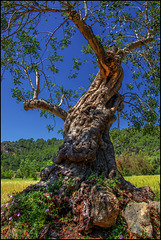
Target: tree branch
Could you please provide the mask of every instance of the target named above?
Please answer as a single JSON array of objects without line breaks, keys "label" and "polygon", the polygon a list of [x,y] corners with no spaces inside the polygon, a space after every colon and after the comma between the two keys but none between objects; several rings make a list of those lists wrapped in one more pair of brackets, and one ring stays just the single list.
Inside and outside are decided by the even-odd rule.
[{"label": "tree branch", "polygon": [[[35,94],[35,89],[33,85],[30,77],[26,69],[24,69],[25,72],[27,76],[32,89],[34,92]],[[17,64],[21,66],[23,65]]]},{"label": "tree branch", "polygon": [[[16,33],[18,33],[27,23],[29,18],[29,14],[27,18],[27,19],[23,25],[22,24],[23,19],[20,24],[17,25],[19,25],[18,29],[17,29],[9,35],[5,36],[5,40],[6,39],[10,37]],[[8,29],[4,30],[7,31],[7,30]],[[12,23],[11,25],[13,25]]]},{"label": "tree branch", "polygon": [[[105,60],[106,56],[106,54],[102,45],[98,39],[96,37],[93,32],[91,27],[86,24],[84,20],[82,20],[80,16],[76,10],[74,9],[72,9],[69,16],[69,20],[70,18],[74,23],[81,33],[86,39],[93,50],[98,60],[100,66],[100,70],[103,69],[107,72],[109,72],[109,70]],[[103,78],[105,77],[103,76],[102,76]]]},{"label": "tree branch", "polygon": [[122,61],[124,57],[131,51],[148,43],[152,42],[154,40],[154,36],[148,36],[150,37],[143,38],[139,40],[135,41],[131,43],[126,47],[120,50],[119,51],[117,54],[118,55],[120,55]]},{"label": "tree branch", "polygon": [[65,95],[64,93],[61,98],[61,100],[58,106],[59,107],[62,105]]},{"label": "tree branch", "polygon": [[65,21],[66,23],[68,19],[69,18],[65,19],[66,20],[62,22],[64,23],[62,23],[54,30],[47,43],[46,42],[46,47],[47,45],[56,31],[63,25],[64,25]]},{"label": "tree branch", "polygon": [[16,9],[11,15],[10,19],[9,19],[7,28],[3,30],[2,30],[1,34],[2,33],[6,32],[9,28],[10,27],[12,27],[10,26],[14,24],[11,22],[11,20],[12,18],[16,11]]},{"label": "tree branch", "polygon": [[59,117],[65,121],[65,120],[67,116],[67,112],[59,107],[53,104],[48,102],[43,99],[33,99],[26,101],[22,104],[24,104],[24,110],[29,111],[27,110],[34,109],[43,109],[48,111],[54,114]]},{"label": "tree branch", "polygon": [[[158,117],[160,116],[149,106],[149,104],[144,101],[143,100],[143,99],[139,97],[136,93],[127,92],[122,95],[125,96],[125,94],[128,94],[136,96],[136,97],[139,101],[141,105],[147,105],[150,110]],[[135,105],[131,103],[130,102],[129,100],[129,104],[130,104],[136,107],[137,109],[136,105]],[[131,95],[130,97],[132,98]]]},{"label": "tree branch", "polygon": [[35,95],[37,96],[35,96],[37,100],[40,90],[40,76],[37,70],[35,70],[36,72],[36,94]]},{"label": "tree branch", "polygon": [[85,15],[83,19],[85,22],[86,18],[87,20],[88,14],[87,1],[84,1]]}]

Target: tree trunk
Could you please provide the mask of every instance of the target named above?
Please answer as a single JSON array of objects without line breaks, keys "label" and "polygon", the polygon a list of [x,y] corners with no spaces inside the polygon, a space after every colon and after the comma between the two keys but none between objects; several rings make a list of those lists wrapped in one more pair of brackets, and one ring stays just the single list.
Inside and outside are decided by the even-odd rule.
[{"label": "tree trunk", "polygon": [[[68,111],[64,126],[64,140],[63,145],[59,148],[58,155],[52,165],[42,170],[40,175],[42,180],[33,187],[45,187],[47,190],[47,186],[55,187],[55,183],[58,182],[60,187],[56,194],[52,191],[52,200],[59,206],[64,206],[64,202],[72,211],[73,217],[73,221],[77,223],[79,232],[87,231],[95,225],[103,227],[110,227],[115,223],[118,215],[120,206],[125,207],[128,201],[133,200],[138,201],[145,201],[154,197],[154,194],[151,189],[144,188],[136,189],[134,185],[124,179],[120,172],[117,169],[113,145],[109,136],[109,131],[112,124],[116,119],[115,112],[120,111],[123,107],[122,103],[124,98],[118,92],[122,83],[123,71],[120,63],[113,58],[107,57],[107,66],[108,72],[102,73],[99,71],[94,81],[87,92],[78,102],[75,106]],[[108,181],[112,184],[111,178],[119,181],[113,190],[107,186],[101,186],[99,180],[104,182]],[[32,187],[29,187],[23,191],[29,192]],[[117,197],[121,197],[122,200],[118,200]],[[99,179],[100,175],[104,178]],[[121,191],[122,188],[126,191]]]},{"label": "tree trunk", "polygon": [[122,110],[122,103],[124,98],[118,92],[121,86],[123,77],[123,70],[120,63],[118,63],[113,57],[109,57],[106,59],[109,71],[105,73],[106,77],[105,81],[99,71],[94,81],[87,92],[78,102],[74,107],[69,110],[64,126],[64,141],[63,145],[59,148],[58,157],[58,163],[63,161],[76,162],[76,163],[81,162],[85,164],[90,163],[91,168],[95,172],[106,172],[106,177],[112,170],[116,169],[116,165],[115,160],[113,147],[109,137],[109,130],[112,124],[116,119],[115,112]]},{"label": "tree trunk", "polygon": [[[106,59],[106,66],[101,67],[89,89],[80,99],[74,107],[70,109],[66,115],[64,127],[64,141],[62,146],[60,146],[57,157],[54,161],[53,165],[45,168],[41,173],[41,180],[36,186],[45,186],[50,185],[53,181],[57,181],[60,173],[65,177],[72,178],[78,189],[83,181],[85,181],[92,173],[96,176],[102,175],[105,178],[113,179],[117,177],[123,187],[130,191],[135,189],[134,185],[125,180],[121,174],[117,169],[113,145],[110,139],[109,134],[110,127],[116,119],[115,112],[123,110],[123,103],[124,97],[117,92],[121,88],[123,76],[123,70],[115,52],[108,52]],[[64,186],[64,192],[66,187]]]}]

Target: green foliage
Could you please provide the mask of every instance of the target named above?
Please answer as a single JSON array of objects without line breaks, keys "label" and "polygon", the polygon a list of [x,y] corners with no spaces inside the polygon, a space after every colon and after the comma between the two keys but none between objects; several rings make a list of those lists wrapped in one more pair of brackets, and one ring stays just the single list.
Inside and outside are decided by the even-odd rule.
[{"label": "green foliage", "polygon": [[153,155],[149,157],[151,165],[153,166],[153,170],[154,174],[160,174],[160,154],[158,151],[156,155],[156,153],[151,154]]},{"label": "green foliage", "polygon": [[110,132],[110,134],[111,140],[114,146],[116,156],[117,155],[124,154],[124,153],[135,154],[142,152],[146,155],[151,155],[154,151],[158,151],[160,148],[160,128],[159,126],[151,128],[148,127],[150,126],[145,126],[145,127],[138,130],[134,128],[122,129],[123,130],[113,129]]},{"label": "green foliage", "polygon": [[120,171],[124,176],[141,175],[147,175],[151,174],[151,175],[155,174],[156,171],[155,171],[153,166],[150,161],[149,157],[143,154],[144,153],[140,153],[130,156],[127,152],[126,154],[122,154],[118,157],[116,157],[117,166]]},{"label": "green foliage", "polygon": [[20,168],[19,168],[22,175],[22,176],[26,178],[30,176],[30,161],[27,157],[26,159],[22,159],[20,163],[20,167],[19,165]]},{"label": "green foliage", "polygon": [[110,187],[111,189],[115,190],[116,187],[118,183],[119,183],[117,179],[113,179],[111,180],[107,179],[106,181],[106,185]]},{"label": "green foliage", "polygon": [[2,173],[1,177],[3,178],[7,178],[11,179],[14,175],[14,172],[11,170],[10,170],[3,172],[2,170],[1,175]]},{"label": "green foliage", "polygon": [[[129,175],[140,175],[155,174],[159,174],[160,170],[160,166],[159,162],[160,156],[160,126],[151,129],[147,127],[141,128],[139,131],[133,128],[118,130],[113,128],[110,132],[110,136],[113,143],[116,156],[117,166],[124,176]],[[57,151],[63,140],[58,140],[54,138],[50,139],[46,141],[42,139],[37,139],[35,142],[32,138],[27,140],[21,139],[15,142],[2,142],[1,160],[2,168],[1,173],[3,177],[5,172],[9,170],[17,171],[16,177],[31,177],[36,178],[36,172],[41,172],[41,170],[48,166],[52,164],[52,158],[57,155]],[[96,176],[90,176],[93,177],[98,177]],[[99,181],[99,177],[97,180]]]},{"label": "green foliage", "polygon": [[65,183],[67,184],[66,193],[67,196],[71,196],[71,195],[76,189],[75,183],[74,183],[72,178],[64,177],[63,178],[62,174],[60,174],[58,179],[56,180],[54,180],[54,182],[52,184],[48,185],[48,191],[53,194],[57,194],[59,189],[63,186],[64,182]]},{"label": "green foliage", "polygon": [[[38,237],[39,232],[44,225],[49,224],[53,221],[61,221],[65,219],[67,221],[72,221],[72,216],[69,207],[66,202],[61,200],[61,205],[59,206],[59,199],[56,198],[59,189],[61,188],[64,181],[68,183],[66,194],[68,196],[72,193],[75,188],[71,178],[63,178],[61,174],[56,182],[55,180],[54,183],[48,187],[47,191],[42,189],[38,190],[34,188],[29,192],[24,191],[20,193],[15,193],[10,196],[11,199],[6,205],[5,213],[7,217],[5,220],[4,225],[9,224],[11,221],[17,232],[21,227],[21,235],[24,229],[22,226],[25,226],[25,233],[30,239],[34,239]],[[53,201],[53,198],[57,199],[57,201]]]},{"label": "green foliage", "polygon": [[62,185],[63,183],[63,178],[61,174],[57,180],[54,180],[54,182],[48,186],[48,191],[52,193],[57,193],[59,189]]},{"label": "green foliage", "polygon": [[[63,230],[62,223],[68,223],[74,220],[70,208],[64,202],[62,205],[56,204],[53,200],[53,196],[56,200],[57,195],[52,191],[53,195],[49,192],[47,192],[43,189],[39,190],[33,188],[30,192],[16,193],[11,195],[8,202],[2,208],[3,213],[5,213],[5,217],[1,225],[1,229],[2,233],[6,232],[6,229],[12,229],[7,236],[10,239],[38,239],[39,233],[43,226],[53,223],[52,228],[57,231],[59,228],[59,231]],[[101,232],[104,234],[104,238],[109,239],[128,239],[130,238],[127,224],[120,213],[115,224],[107,230],[107,228],[101,228]],[[154,186],[158,180],[157,190],[159,190],[160,183],[159,176],[140,176],[138,177],[134,176],[132,177],[126,177],[125,179],[133,183],[136,187],[145,186],[149,185],[152,190],[156,193],[156,189],[152,185],[152,181]],[[93,231],[91,236],[81,234],[81,238],[91,239],[93,236]],[[62,186],[62,178],[60,178],[59,184],[55,185],[57,189]],[[158,223],[154,222],[155,224],[155,230],[159,225],[159,221]],[[115,182],[113,181],[109,187],[115,186]],[[64,180],[70,183],[71,179],[66,178]],[[159,201],[160,194],[158,194],[158,199],[154,200]],[[91,181],[94,176],[91,175]],[[155,217],[154,221],[157,219]]]},{"label": "green foliage", "polygon": [[68,183],[66,191],[67,196],[69,196],[70,197],[72,193],[76,190],[76,186],[72,178],[67,178],[69,179],[64,180]]},{"label": "green foliage", "polygon": [[109,233],[108,239],[126,239],[126,237],[129,232],[127,224],[123,217],[122,217],[120,213],[119,215],[116,222],[109,230],[110,234]]},{"label": "green foliage", "polygon": [[116,156],[116,160],[118,169],[124,176],[138,175],[159,174],[160,166],[159,162],[160,156],[160,126],[154,128],[150,131],[145,127],[138,130],[134,128],[124,129],[120,130],[112,129],[110,132],[111,139],[113,143]]},{"label": "green foliage", "polygon": [[94,173],[92,173],[88,178],[89,180],[93,180],[97,183],[95,184],[99,184],[105,186],[106,185],[104,180],[103,173],[101,175],[97,175]]},{"label": "green foliage", "polygon": [[62,144],[62,140],[58,140],[55,138],[49,139],[46,141],[42,139],[37,139],[35,142],[32,138],[27,140],[23,139],[18,140],[20,141],[12,142],[6,141],[1,143],[1,145],[3,149],[1,152],[1,161],[3,169],[3,172],[10,170],[16,171],[17,172],[16,177],[31,177],[36,178],[37,176],[36,172],[39,172],[47,166],[51,165],[53,163],[52,161],[53,157],[57,154],[58,147]]},{"label": "green foliage", "polygon": [[37,191],[33,190],[28,193],[24,192],[18,193],[12,195],[12,201],[10,201],[8,205],[7,214],[8,218],[6,220],[5,224],[9,223],[10,222],[14,223],[15,226],[17,230],[21,228],[22,229],[24,230],[23,226],[25,227],[25,231],[30,239],[34,239],[38,237],[38,234],[40,230],[44,225],[49,223],[54,219],[58,218],[58,210],[53,202],[49,201],[47,201],[43,191],[41,190]]},{"label": "green foliage", "polygon": [[[75,92],[71,86],[62,93],[61,86],[56,87],[55,75],[59,74],[63,71],[61,63],[65,60],[66,49],[69,48],[70,52],[67,59],[68,63],[70,56],[73,61],[72,70],[67,71],[69,74],[66,79],[69,80],[79,77],[78,73],[87,61],[93,64],[93,68],[89,80],[92,82],[96,73],[95,70],[98,66],[97,59],[89,43],[83,41],[79,32],[70,19],[67,4],[70,10],[74,8],[80,15],[85,14],[84,2],[80,1],[64,3],[65,2],[50,1],[38,3],[37,1],[2,1],[1,22],[2,35],[1,39],[2,59],[1,63],[2,67],[2,78],[5,71],[10,71],[15,86],[11,89],[13,97],[19,102],[33,98],[33,89],[29,80],[35,78],[35,69],[41,74],[40,85],[40,93],[53,103],[58,105],[63,94],[65,95],[62,105],[66,110],[75,104],[75,98],[79,98],[83,93],[79,91]],[[123,80],[123,90],[125,97],[126,109],[121,112],[120,117],[127,119],[133,126],[139,128],[145,126],[148,122],[154,126],[160,122],[159,111],[160,71],[160,1],[143,1],[139,2],[135,1],[87,1],[88,15],[85,21],[87,25],[93,32],[106,51],[112,43],[121,49],[127,47],[132,42],[152,36],[153,41],[128,53],[126,57],[123,61],[123,67],[126,65],[131,71],[131,78],[125,82]],[[76,43],[81,53],[77,56],[76,50],[71,51],[70,46]],[[41,112],[45,117],[52,117],[46,112]],[[41,27],[46,19],[45,30],[41,30]],[[78,46],[77,38],[80,38],[81,46]],[[51,28],[50,23],[54,18],[54,23]],[[48,125],[48,129],[52,130],[53,126]]]},{"label": "green foliage", "polygon": [[117,179],[114,179],[110,180],[106,178],[105,178],[103,173],[99,175],[97,175],[94,173],[93,173],[87,178],[90,180],[92,180],[96,183],[94,184],[99,184],[103,186],[107,186],[114,190],[115,190],[115,188],[119,182],[118,183]]}]

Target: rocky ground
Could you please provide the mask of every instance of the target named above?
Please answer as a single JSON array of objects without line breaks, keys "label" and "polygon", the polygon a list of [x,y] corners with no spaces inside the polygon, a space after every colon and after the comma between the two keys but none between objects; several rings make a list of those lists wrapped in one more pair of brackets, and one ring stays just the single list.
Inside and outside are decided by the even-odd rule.
[{"label": "rocky ground", "polygon": [[[123,236],[118,234],[116,237],[116,235],[111,238],[111,231],[114,231],[115,227],[114,225],[113,227],[106,229],[108,228],[95,227],[85,233],[81,233],[78,231],[78,227],[76,223],[72,222],[64,222],[66,221],[62,222],[53,223],[49,226],[44,226],[39,234],[39,239],[89,239],[139,239],[143,239],[143,237],[140,237],[136,234],[128,232]],[[2,227],[1,232],[1,239],[11,239],[10,236],[13,236],[13,232],[16,232],[16,229],[12,228],[13,227],[9,225],[5,227]],[[160,232],[155,232],[154,237],[154,239],[160,239]],[[28,239],[28,237],[23,235],[21,239]],[[17,239],[16,236],[15,239]]]},{"label": "rocky ground", "polygon": [[[136,188],[127,182],[123,181],[123,186],[119,181],[102,178],[91,175],[87,180],[81,180],[75,173],[75,183],[70,175],[71,171],[58,171],[60,167],[55,171],[53,171],[53,166],[48,167],[42,172],[41,181],[24,189],[23,192],[27,198],[32,193],[39,192],[36,190],[41,189],[41,198],[43,201],[39,202],[41,207],[46,206],[51,209],[45,209],[49,212],[46,221],[38,231],[38,239],[124,239],[142,239],[149,238],[160,239],[160,202],[153,201],[155,195],[149,187]],[[1,234],[2,239],[17,239],[17,229],[15,229],[14,221],[7,221],[16,217],[18,212],[17,206],[14,206],[12,212],[9,213],[6,207],[2,208],[1,213],[1,219],[2,223]],[[21,239],[29,239],[28,232],[34,231],[35,220],[30,218],[31,224],[27,232],[24,225],[19,227],[25,230],[21,231]],[[56,218],[50,212],[54,209],[58,209],[59,212]],[[20,204],[19,209],[24,209],[24,200]],[[28,214],[32,215],[32,211],[40,207],[35,205],[37,207],[28,212]],[[28,216],[24,223],[22,224],[27,224]],[[35,196],[33,199],[33,205],[35,202]],[[47,176],[47,181],[45,181],[45,176]],[[24,213],[28,210],[25,208]],[[125,186],[126,182],[128,187]],[[57,176],[59,173],[59,179]]]}]

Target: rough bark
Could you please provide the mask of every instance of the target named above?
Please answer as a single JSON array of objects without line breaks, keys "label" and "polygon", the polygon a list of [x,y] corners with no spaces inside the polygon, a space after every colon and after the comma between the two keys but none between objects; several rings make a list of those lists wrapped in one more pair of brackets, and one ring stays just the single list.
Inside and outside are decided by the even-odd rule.
[{"label": "rough bark", "polygon": [[96,169],[102,171],[106,171],[108,175],[111,171],[111,170],[116,169],[113,146],[109,138],[109,130],[112,123],[116,120],[115,113],[120,108],[123,101],[123,97],[118,92],[121,86],[123,77],[123,70],[120,64],[115,59],[111,57],[107,57],[106,62],[110,71],[109,72],[106,80],[102,79],[99,71],[94,81],[91,85],[88,91],[78,102],[74,107],[69,110],[64,126],[64,143],[60,148],[58,154],[58,163],[64,160],[74,162],[82,162],[86,163],[93,162],[91,165],[93,169]]},{"label": "rough bark", "polygon": [[[118,50],[116,47],[106,52],[101,44],[94,34],[92,30],[70,4],[66,3],[69,9],[53,9],[52,12],[69,12],[69,17],[82,34],[86,39],[97,57],[100,69],[94,81],[87,92],[78,102],[74,107],[70,109],[67,113],[59,107],[61,103],[57,106],[42,99],[38,99],[39,87],[39,79],[37,74],[36,88],[35,90],[29,76],[28,76],[31,87],[35,93],[34,98],[24,103],[24,109],[26,110],[37,108],[49,111],[61,118],[65,121],[64,128],[64,144],[59,148],[58,155],[52,165],[47,167],[41,171],[41,181],[33,186],[30,186],[23,191],[28,192],[32,189],[43,188],[47,190],[47,186],[54,185],[61,175],[63,179],[61,185],[56,194],[52,192],[50,201],[54,202],[58,207],[65,204],[71,208],[74,218],[80,225],[80,231],[88,231],[94,224],[103,227],[111,227],[115,222],[119,212],[119,206],[124,209],[129,201],[143,202],[151,200],[155,197],[151,189],[147,187],[141,188],[137,188],[132,184],[124,179],[117,169],[113,145],[109,136],[109,131],[112,124],[116,119],[115,112],[122,110],[123,106],[124,97],[118,92],[122,85],[123,71],[121,64],[122,59],[132,50],[154,40],[152,36],[142,39],[132,43],[123,49]],[[92,174],[97,177],[102,174],[105,182],[113,183],[109,179],[115,178],[119,181],[113,190],[103,186],[99,186],[94,176],[92,180],[88,177]],[[50,226],[46,225],[39,234],[40,238],[44,237]],[[66,179],[72,179],[73,182],[71,186]],[[29,12],[39,12],[39,9],[34,9]],[[43,11],[52,11],[47,8]],[[113,201],[113,207],[110,206]],[[106,207],[109,202],[109,208]],[[117,197],[121,197],[120,201]]]}]

